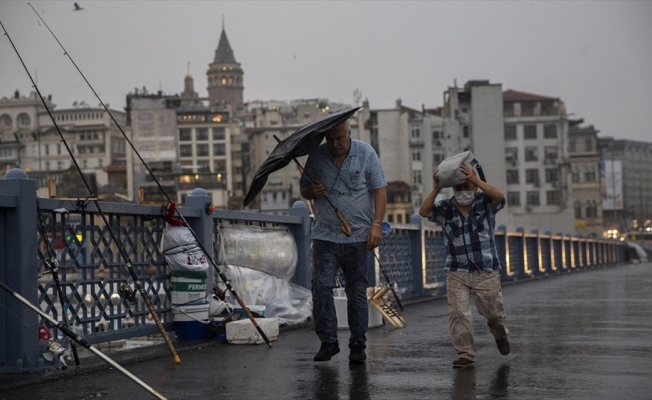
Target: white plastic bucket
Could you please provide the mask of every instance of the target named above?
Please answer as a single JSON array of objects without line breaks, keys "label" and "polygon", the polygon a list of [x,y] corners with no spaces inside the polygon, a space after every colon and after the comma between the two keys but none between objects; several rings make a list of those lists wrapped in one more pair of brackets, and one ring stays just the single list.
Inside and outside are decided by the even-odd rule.
[{"label": "white plastic bucket", "polygon": [[172,286],[171,287],[171,302],[173,306],[178,305],[188,305],[191,303],[206,303],[207,277],[207,272],[203,271],[188,271],[176,270],[170,272]]}]

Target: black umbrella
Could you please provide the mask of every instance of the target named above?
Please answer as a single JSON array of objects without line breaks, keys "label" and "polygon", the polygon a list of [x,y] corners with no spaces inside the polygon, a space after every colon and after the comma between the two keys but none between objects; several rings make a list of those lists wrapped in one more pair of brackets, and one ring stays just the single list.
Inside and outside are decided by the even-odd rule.
[{"label": "black umbrella", "polygon": [[[343,123],[355,113],[361,107],[345,108],[319,118],[301,127],[288,137],[281,141],[258,169],[243,202],[243,209],[255,198],[265,185],[270,174],[286,166],[293,160],[298,164],[298,162],[295,158],[309,154],[314,149],[321,144],[326,133],[331,129]],[[335,210],[340,220],[344,225],[343,232],[350,236],[350,229],[339,212],[330,201],[326,198],[328,202]],[[307,177],[312,181],[312,177]],[[348,233],[344,229],[346,226]]]}]

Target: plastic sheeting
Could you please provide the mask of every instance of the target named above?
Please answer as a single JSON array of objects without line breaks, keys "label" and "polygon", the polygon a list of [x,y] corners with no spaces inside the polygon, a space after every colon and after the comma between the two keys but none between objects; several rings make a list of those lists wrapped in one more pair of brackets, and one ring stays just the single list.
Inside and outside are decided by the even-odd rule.
[{"label": "plastic sheeting", "polygon": [[[312,296],[310,290],[264,272],[244,267],[232,265],[226,265],[224,272],[233,285],[242,301],[247,305],[264,305],[266,309],[266,318],[277,318],[280,325],[297,325],[305,322],[312,316]],[[232,305],[236,305],[235,301],[227,292],[227,299]]]},{"label": "plastic sheeting", "polygon": [[296,268],[298,257],[296,244],[292,235],[286,228],[264,228],[252,226],[228,226],[219,228],[220,243],[218,243],[220,254],[219,260],[221,264],[241,266],[261,271],[282,279],[289,280],[293,277]]}]

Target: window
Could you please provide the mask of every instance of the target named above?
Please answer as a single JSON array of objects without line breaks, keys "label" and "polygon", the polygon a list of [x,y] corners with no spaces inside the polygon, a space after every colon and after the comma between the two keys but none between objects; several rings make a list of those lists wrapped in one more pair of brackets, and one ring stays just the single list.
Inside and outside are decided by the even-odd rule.
[{"label": "window", "polygon": [[222,143],[216,143],[214,144],[213,145],[213,156],[221,156],[226,155],[226,144]]},{"label": "window", "polygon": [[572,152],[576,152],[576,143],[575,139],[571,139],[569,142],[569,151]]},{"label": "window", "polygon": [[507,140],[516,140],[517,138],[516,125],[505,125],[504,130],[504,139]]},{"label": "window", "polygon": [[192,145],[181,145],[180,148],[180,155],[183,157],[191,157],[193,154],[192,149]]},{"label": "window", "polygon": [[537,169],[526,169],[526,183],[531,184],[538,184],[539,182],[539,170]]},{"label": "window", "polygon": [[507,192],[507,205],[510,206],[520,206],[520,193],[518,192]]},{"label": "window", "polygon": [[593,139],[590,137],[589,137],[585,139],[585,151],[589,152],[593,151]]},{"label": "window", "polygon": [[412,125],[411,128],[411,137],[414,139],[416,139],[420,138],[420,127],[417,125]]},{"label": "window", "polygon": [[519,170],[507,170],[506,173],[507,184],[518,184],[519,182]]},{"label": "window", "polygon": [[579,181],[579,172],[575,170],[573,170],[571,175],[573,184],[574,183],[578,183]]},{"label": "window", "polygon": [[514,103],[504,103],[504,115],[505,117],[509,117],[514,116]]},{"label": "window", "polygon": [[420,170],[414,170],[413,173],[413,183],[417,185],[421,184],[422,182],[422,174]]},{"label": "window", "polygon": [[518,160],[518,148],[514,147],[507,147],[505,150],[505,160],[509,162]]},{"label": "window", "polygon": [[468,138],[469,136],[469,127],[467,126],[463,126],[463,136],[464,138]]},{"label": "window", "polygon": [[5,114],[0,117],[0,126],[7,128],[11,128],[12,124],[12,119],[10,115],[6,114]]},{"label": "window", "polygon": [[587,182],[595,182],[596,180],[596,173],[594,168],[593,167],[589,167],[585,172],[584,175],[586,183]]},{"label": "window", "polygon": [[586,217],[589,218],[596,218],[598,217],[597,212],[597,201],[595,200],[591,200],[587,202],[586,213]]},{"label": "window", "polygon": [[22,114],[18,116],[18,123],[20,127],[29,127],[31,123],[31,118],[26,114]]},{"label": "window", "polygon": [[401,214],[397,214],[397,223],[403,223],[403,215]]},{"label": "window", "polygon": [[203,141],[208,140],[208,129],[206,128],[196,128],[196,140],[201,141],[199,140]]},{"label": "window", "polygon": [[525,161],[538,161],[538,148],[536,147],[525,147]]},{"label": "window", "polygon": [[50,163],[51,162],[47,161],[46,160],[45,165],[46,170],[50,170]]},{"label": "window", "polygon": [[524,116],[532,116],[534,115],[535,103],[533,102],[522,102],[521,105],[521,115]]},{"label": "window", "polygon": [[49,155],[50,154],[49,149],[49,145],[47,144],[46,143],[44,147],[45,151],[45,155]]},{"label": "window", "polygon": [[209,146],[205,144],[197,144],[197,156],[209,156]]},{"label": "window", "polygon": [[577,219],[581,219],[582,217],[582,209],[581,202],[579,201],[575,201],[574,204],[574,210],[575,218]]},{"label": "window", "polygon": [[524,128],[524,139],[528,140],[535,139],[537,138],[536,127],[536,125],[525,125]]},{"label": "window", "polygon": [[559,181],[559,172],[557,168],[546,168],[545,171],[546,182],[548,183],[557,182]]},{"label": "window", "polygon": [[61,144],[57,144],[57,154],[61,154],[62,148],[61,149]]},{"label": "window", "polygon": [[433,129],[432,134],[433,141],[435,141],[438,139],[442,139],[443,137],[443,132],[439,130],[434,130]]},{"label": "window", "polygon": [[544,126],[544,138],[547,139],[557,138],[557,126],[553,124],[547,124],[545,125]]},{"label": "window", "polygon": [[558,156],[558,150],[557,146],[545,146],[544,149],[544,155],[545,157],[544,162],[547,164],[555,164],[557,160]]},{"label": "window", "polygon": [[551,191],[546,191],[546,195],[547,205],[559,205],[559,191],[555,190],[549,190]]},{"label": "window", "polygon": [[536,206],[540,205],[539,191],[527,191],[526,195],[527,205]]},{"label": "window", "polygon": [[421,153],[418,151],[413,151],[412,154],[412,161],[421,161]]},{"label": "window", "polygon": [[213,128],[212,130],[213,140],[224,140],[225,138],[225,129],[223,128]]},{"label": "window", "polygon": [[180,129],[179,133],[180,137],[180,141],[191,141],[192,139],[192,134],[191,129]]},{"label": "window", "polygon": [[556,115],[558,112],[554,102],[552,101],[544,101],[546,102],[541,102],[541,114],[544,115]]},{"label": "window", "polygon": [[433,165],[437,165],[442,162],[445,158],[445,155],[440,153],[434,153],[433,156]]}]

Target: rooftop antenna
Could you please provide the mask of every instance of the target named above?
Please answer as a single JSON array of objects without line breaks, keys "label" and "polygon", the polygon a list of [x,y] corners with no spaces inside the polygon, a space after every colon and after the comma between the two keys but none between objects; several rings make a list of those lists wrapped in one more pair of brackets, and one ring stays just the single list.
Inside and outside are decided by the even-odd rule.
[{"label": "rooftop antenna", "polygon": [[223,30],[225,29],[225,25],[224,14],[222,14],[221,19],[222,28]]},{"label": "rooftop antenna", "polygon": [[191,64],[188,60],[187,65],[187,75],[190,75],[190,64]]}]

